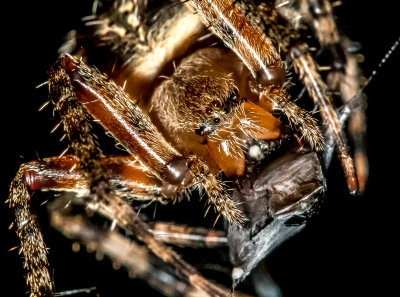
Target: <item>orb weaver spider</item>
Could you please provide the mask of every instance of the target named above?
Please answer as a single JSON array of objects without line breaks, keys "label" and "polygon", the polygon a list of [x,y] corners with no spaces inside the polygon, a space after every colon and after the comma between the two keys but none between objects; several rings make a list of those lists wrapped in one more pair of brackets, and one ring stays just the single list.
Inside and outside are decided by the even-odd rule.
[{"label": "orb weaver spider", "polygon": [[[134,97],[132,92],[138,91],[148,92],[148,90],[158,93],[160,97],[166,95],[165,98],[170,94],[166,90],[177,88],[179,82],[186,86],[188,85],[192,88],[194,85],[189,78],[189,82],[182,82],[182,77],[185,78],[189,77],[184,72],[192,73],[203,66],[196,65],[195,69],[185,70],[186,64],[194,64],[197,60],[204,62],[206,58],[210,58],[211,62],[203,68],[209,69],[211,64],[216,68],[212,70],[219,73],[221,75],[215,78],[209,72],[207,78],[216,79],[209,83],[217,83],[221,89],[216,91],[221,92],[224,87],[222,82],[218,81],[218,78],[224,77],[225,72],[225,81],[229,81],[231,63],[236,65],[242,72],[240,78],[248,82],[249,86],[252,88],[250,91],[259,95],[260,99],[238,98],[245,91],[232,88],[232,85],[241,85],[232,77],[233,84],[229,87],[229,83],[226,89],[230,91],[225,92],[221,101],[214,102],[214,100],[207,101],[208,105],[201,101],[205,99],[218,98],[215,96],[209,95],[203,97],[200,96],[205,94],[201,93],[197,98],[199,98],[199,105],[205,107],[198,113],[190,113],[192,106],[185,110],[184,107],[174,110],[181,101],[175,102],[169,109],[150,98],[150,106],[146,106],[146,97],[150,96],[148,94],[137,94],[138,100],[134,99],[131,106],[130,101],[125,101],[114,108],[122,108],[122,105],[127,104],[130,106],[127,109],[123,109],[124,112],[115,113],[125,116],[128,110],[140,114],[140,120],[127,126],[136,127],[143,123],[142,121],[146,117],[146,114],[150,114],[152,122],[140,128],[141,131],[146,129],[146,135],[153,135],[147,141],[155,141],[158,143],[162,142],[162,137],[167,137],[166,131],[170,131],[173,135],[169,135],[165,146],[168,147],[168,143],[173,143],[174,147],[180,154],[189,154],[184,157],[188,164],[191,160],[191,154],[199,155],[210,159],[205,163],[211,167],[212,164],[215,168],[209,176],[203,172],[208,170],[204,169],[204,165],[199,166],[201,170],[197,169],[194,164],[194,169],[191,169],[190,166],[184,166],[181,158],[174,159],[176,156],[168,159],[172,160],[167,162],[164,160],[164,164],[170,165],[165,172],[160,168],[159,164],[152,164],[156,158],[146,158],[146,151],[145,150],[139,156],[143,156],[140,163],[129,162],[132,160],[128,158],[119,157],[113,160],[104,159],[100,150],[99,152],[94,140],[91,140],[91,134],[87,133],[90,130],[90,123],[86,127],[87,115],[85,110],[80,105],[69,101],[65,105],[60,98],[63,98],[62,92],[66,92],[67,96],[75,92],[83,94],[78,95],[77,99],[94,99],[83,95],[84,92],[91,92],[90,87],[97,83],[103,87],[108,84],[111,84],[110,91],[113,97],[117,97],[121,88],[114,87],[105,76],[102,75],[85,65],[86,59],[91,60],[92,54],[79,52],[83,50],[79,46],[73,54],[75,57],[83,57],[82,62],[70,56],[65,56],[59,60],[50,73],[50,85],[56,86],[52,88],[51,95],[56,104],[56,108],[60,110],[75,153],[78,156],[78,160],[75,157],[66,156],[58,159],[40,161],[39,163],[33,162],[22,167],[29,172],[24,171],[24,177],[30,186],[30,190],[45,189],[68,190],[72,186],[74,190],[79,190],[79,194],[84,196],[90,196],[88,194],[95,194],[94,197],[102,197],[99,202],[97,200],[90,200],[86,203],[96,211],[100,212],[106,210],[96,209],[104,203],[101,200],[108,201],[107,199],[112,196],[118,199],[118,196],[128,197],[130,195],[129,189],[125,189],[127,180],[125,180],[121,170],[124,174],[127,174],[128,182],[131,175],[127,174],[130,169],[136,172],[136,175],[144,180],[146,186],[151,185],[150,193],[153,194],[151,199],[162,200],[169,196],[173,196],[172,193],[180,192],[181,188],[172,186],[169,184],[158,183],[165,181],[176,183],[175,177],[178,179],[178,184],[181,184],[183,187],[201,182],[204,185],[204,181],[198,176],[206,175],[206,177],[213,180],[215,175],[219,170],[222,170],[228,178],[234,176],[234,177],[243,176],[245,171],[252,166],[246,166],[247,157],[254,157],[254,154],[247,152],[245,146],[240,143],[266,138],[265,143],[268,143],[268,148],[274,145],[267,141],[276,138],[276,136],[271,137],[274,131],[276,135],[279,125],[285,125],[280,123],[282,121],[275,116],[272,115],[277,110],[281,111],[284,116],[286,116],[288,123],[293,125],[298,134],[291,131],[287,133],[292,135],[286,136],[289,139],[291,138],[305,137],[305,141],[300,140],[296,142],[306,145],[309,143],[316,148],[322,143],[318,128],[315,125],[315,121],[307,113],[297,109],[297,107],[285,99],[284,102],[277,102],[273,100],[276,98],[268,98],[268,100],[262,97],[263,93],[274,94],[278,89],[279,92],[285,92],[284,86],[284,75],[282,79],[283,66],[275,66],[275,64],[284,64],[279,57],[275,57],[276,61],[267,66],[271,66],[271,69],[264,73],[258,74],[258,68],[267,63],[264,61],[258,65],[256,59],[247,59],[246,54],[248,50],[244,50],[242,54],[242,47],[234,48],[237,44],[235,40],[226,40],[226,32],[218,33],[220,24],[212,19],[206,20],[206,26],[211,26],[211,29],[216,32],[214,36],[209,36],[209,34],[204,34],[204,37],[196,39],[196,45],[190,45],[190,42],[184,43],[189,48],[184,50],[185,53],[193,53],[188,56],[186,60],[178,55],[183,55],[175,52],[173,58],[163,59],[171,65],[158,65],[157,67],[164,68],[156,71],[156,78],[154,80],[163,80],[155,82],[152,80],[149,82],[146,77],[132,78],[132,84],[129,83],[129,80],[125,77],[128,75],[121,70],[121,73],[109,74],[110,77],[122,86],[125,86],[127,93]],[[218,197],[226,193],[222,190],[216,190],[216,195],[210,195],[210,200],[225,216],[229,220],[239,222],[246,219],[241,217],[240,212],[236,210],[235,204],[229,205],[230,197]],[[305,65],[301,68],[301,63],[308,62],[304,57],[304,47],[297,46],[294,48],[291,57],[294,61],[299,60],[297,66],[303,79],[306,81],[308,73],[308,79],[317,75],[310,69],[306,72]],[[232,122],[227,128],[235,131],[221,131],[221,134],[225,132],[227,137],[211,137],[219,133],[215,133],[219,128],[218,127],[227,121],[227,115],[237,112],[240,125],[236,125]],[[201,149],[193,145],[192,147],[189,140],[182,141],[182,137],[190,137],[186,135],[178,134],[175,129],[186,131],[185,129],[191,129],[189,133],[194,132],[195,135],[190,136],[197,137],[196,143],[201,143]],[[149,189],[138,183],[140,185],[131,192],[134,194],[135,198],[148,199]],[[146,231],[144,235],[140,233],[148,229],[142,226],[134,232],[141,239],[151,246],[150,242],[152,237]],[[220,45],[209,48],[215,42],[215,35],[219,36],[226,43],[226,47],[231,48],[241,59],[239,59],[230,51]],[[229,149],[232,148],[232,151],[221,157],[221,152],[224,153],[224,141],[229,138],[229,135],[234,135],[230,141]],[[125,137],[116,137],[127,148],[132,145],[132,151],[136,152],[138,146],[130,141],[123,142]],[[234,6],[238,10],[238,14],[244,13],[251,20],[251,14],[240,10],[240,3],[228,3],[228,6]],[[220,55],[219,59],[226,62],[222,62],[222,69],[219,69],[210,56],[212,57]],[[194,183],[187,175],[186,167],[197,172],[194,176],[196,179]],[[193,125],[185,125],[185,122],[181,117],[198,116],[197,123],[196,120],[190,120],[189,123]],[[169,118],[161,113],[167,113],[169,116],[171,112],[177,112],[177,116],[173,116],[174,120],[168,119],[167,123],[160,118]],[[96,116],[98,108],[93,107],[90,112],[98,121],[103,119],[102,115]],[[248,119],[250,115],[255,115],[256,117],[250,119],[250,122],[260,122],[260,125],[245,125],[246,123],[244,119]],[[153,122],[158,122],[157,130],[162,131],[162,136],[153,131],[151,127],[148,129]],[[160,153],[163,158],[171,157],[174,152],[168,149]],[[349,187],[354,190],[354,182],[352,182],[352,169],[346,169],[350,180]],[[80,101],[85,108],[90,111],[90,105],[96,103],[94,101]],[[262,114],[265,118],[269,117],[271,122],[265,123],[256,116]],[[94,64],[106,72],[109,65]],[[201,287],[204,284],[201,282],[198,283],[192,280],[189,280],[195,287]],[[238,32],[245,32],[242,23],[245,22],[241,19]],[[205,84],[211,93],[215,88],[205,83],[200,83],[203,87]],[[160,75],[166,76],[165,73],[174,73],[171,78],[160,77]],[[202,11],[208,11],[207,8],[196,8],[200,15]],[[174,67],[171,61],[176,61],[176,69],[163,69]],[[65,123],[69,121],[71,122],[81,121],[78,127],[74,126],[76,123]],[[112,191],[119,195],[115,196],[108,192],[110,186]],[[206,153],[196,151],[199,150],[204,150],[204,146],[207,146],[207,152]],[[20,224],[28,222],[20,216]],[[167,86],[170,81],[175,79],[177,82],[172,83],[172,86]],[[14,190],[21,186],[21,183],[14,185]],[[322,111],[322,103],[326,103],[325,101],[318,101]],[[109,34],[104,32],[98,33],[106,37]],[[121,29],[110,26],[111,31]],[[253,37],[257,35],[256,31],[248,36]],[[264,110],[259,110],[257,106],[263,105]],[[221,10],[222,12],[231,12],[227,8]],[[326,113],[328,116],[331,111],[328,106]],[[18,202],[17,198],[14,198],[10,200],[15,203]],[[269,151],[260,145],[257,146],[263,148],[261,151]],[[72,84],[66,81],[68,78],[74,82]],[[110,126],[114,124],[114,120],[108,122]],[[97,21],[88,19],[87,22],[93,22],[93,24]],[[59,73],[63,71],[67,72],[66,76]],[[345,162],[345,168],[352,165]],[[112,205],[115,201],[112,199],[108,203]],[[187,37],[199,32],[189,32],[190,34]],[[74,85],[74,91],[69,88],[72,84]],[[150,168],[151,176],[149,177],[147,171]],[[124,5],[116,6],[116,11]],[[213,117],[211,119],[203,115],[206,114]],[[117,128],[113,134],[121,132]],[[12,197],[20,197],[20,192]],[[76,86],[79,85],[82,89],[78,91]],[[233,157],[226,162],[220,160],[226,160],[229,157]],[[200,49],[196,51],[191,46],[195,48],[198,46]],[[56,210],[53,212],[58,215],[60,211]],[[207,47],[201,45],[201,42],[207,44]],[[180,93],[174,89],[174,95]],[[323,100],[327,98],[316,98],[316,100]],[[279,132],[279,137],[283,134],[281,129]],[[82,173],[78,173],[78,167],[82,170]],[[256,24],[251,24],[251,28],[256,27]],[[129,116],[129,120],[135,117],[134,115]],[[200,72],[199,77],[207,71]],[[132,72],[126,71],[129,75],[133,75]],[[266,86],[270,87],[270,90],[265,90]],[[36,176],[35,174],[43,174],[43,176]],[[113,219],[119,225],[118,219]],[[210,291],[210,294],[220,294]],[[161,196],[161,198],[154,198],[154,196]],[[19,232],[25,228],[18,228]],[[104,42],[108,39],[105,38],[101,40]],[[325,90],[321,93],[326,96]],[[210,112],[207,109],[208,107],[212,108]],[[303,121],[298,122],[297,119],[299,118]],[[338,141],[343,141],[339,136]],[[121,62],[112,65],[111,68]],[[168,102],[162,102],[167,106]],[[337,121],[337,119],[331,119],[331,121]],[[348,160],[347,156],[344,156],[344,159]],[[174,172],[180,173],[174,176]],[[258,97],[251,94],[248,96]],[[214,120],[219,119],[217,124]],[[67,48],[72,46],[69,44],[66,47]],[[213,52],[213,54],[207,54],[208,52]],[[178,136],[179,140],[173,138]],[[78,108],[84,111],[77,111]],[[212,181],[208,186],[213,185]],[[232,36],[232,32],[227,35]],[[107,88],[103,89],[107,93]],[[197,124],[202,121],[202,125]],[[198,141],[199,137],[204,137]],[[161,145],[161,150],[165,144]],[[208,192],[212,192],[213,187]],[[224,202],[221,206],[219,202]],[[115,215],[109,214],[113,218]],[[145,239],[148,235],[150,239]],[[147,165],[144,169],[143,164]],[[71,41],[80,41],[72,39]],[[235,44],[229,44],[230,41]],[[105,117],[104,120],[110,120]],[[108,126],[103,124],[107,129]],[[203,54],[205,58],[201,58]],[[128,64],[133,61],[126,62]],[[313,90],[309,90],[311,94]],[[182,152],[186,150],[190,152]],[[50,178],[58,178],[55,180]],[[131,212],[127,209],[127,213]],[[318,91],[321,88],[318,86]],[[213,148],[213,145],[218,148]],[[150,162],[150,165],[145,162]],[[121,183],[124,183],[124,188]],[[213,198],[216,201],[212,202]],[[42,251],[45,248],[42,246]],[[141,196],[143,192],[145,195]],[[224,205],[228,203],[229,206]],[[143,72],[138,73],[141,75]],[[235,162],[233,167],[232,163]],[[115,209],[119,208],[122,204]],[[109,63],[115,63],[115,61]],[[267,103],[261,101],[267,101]],[[285,117],[282,120],[285,121]],[[109,176],[115,174],[115,176]],[[70,200],[76,200],[72,198]]]}]

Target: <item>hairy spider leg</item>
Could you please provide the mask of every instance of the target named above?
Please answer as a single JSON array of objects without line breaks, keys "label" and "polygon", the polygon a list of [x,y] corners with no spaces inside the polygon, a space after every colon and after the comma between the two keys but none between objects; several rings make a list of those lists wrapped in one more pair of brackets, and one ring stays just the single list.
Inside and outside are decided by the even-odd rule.
[{"label": "hairy spider leg", "polygon": [[[369,171],[369,166],[367,154],[366,136],[367,128],[367,124],[365,112],[366,106],[366,97],[362,95],[357,99],[360,101],[359,108],[354,110],[348,121],[348,128],[349,136],[353,144],[354,148],[353,156],[358,184],[359,192],[361,195],[365,190],[368,179]],[[355,54],[351,54],[347,49],[351,46],[351,41],[346,38],[342,38],[342,42],[346,57],[344,71],[332,71],[327,74],[327,83],[329,90],[340,93],[341,101],[345,104],[358,95],[360,88],[360,76],[357,59]]]},{"label": "hairy spider leg", "polygon": [[[90,189],[84,175],[79,169],[77,157],[65,156],[61,158],[55,157],[23,164],[11,186],[10,205],[18,215],[16,220],[17,233],[21,240],[28,272],[28,280],[31,287],[31,296],[54,296],[51,279],[49,275],[49,267],[46,248],[37,221],[31,210],[31,191],[36,190],[47,190],[70,191],[79,196],[83,195],[80,199],[88,208],[103,215],[108,218],[121,228],[134,235],[140,240],[145,243],[152,252],[166,263],[172,266],[178,275],[196,288],[203,291],[210,296],[226,296],[225,292],[212,284],[199,274],[194,268],[184,261],[171,249],[155,238],[148,225],[140,220],[139,216],[126,201],[114,193],[103,194],[101,199],[90,198]],[[155,177],[145,177],[146,169],[131,162],[129,157],[119,157],[100,160],[105,172],[109,172],[110,178],[105,180],[109,185],[123,184],[124,194],[127,190],[128,184],[132,184],[137,189],[144,191],[149,188],[153,190],[158,188],[150,183],[160,183]]]},{"label": "hairy spider leg", "polygon": [[103,154],[92,132],[92,128],[89,120],[89,116],[81,104],[77,100],[77,95],[71,80],[66,71],[66,60],[60,60],[49,70],[49,96],[54,105],[54,110],[59,113],[63,123],[64,129],[74,153],[79,158],[79,166],[84,173],[89,184],[95,187],[105,176],[98,159],[104,155]]},{"label": "hairy spider leg", "polygon": [[216,230],[200,227],[193,227],[182,225],[178,225],[173,223],[159,222],[155,222],[150,224],[151,228],[150,230],[156,238],[164,242],[175,245],[183,247],[207,248],[211,248],[223,246],[227,246],[228,243],[225,231]]},{"label": "hairy spider leg", "polygon": [[[71,197],[64,197],[60,197],[51,204],[50,218],[53,226],[70,238],[78,241],[87,246],[90,251],[96,252],[96,258],[100,260],[106,255],[113,260],[116,265],[121,265],[126,267],[129,271],[130,277],[137,277],[143,279],[151,286],[167,296],[180,296],[184,297],[197,296],[214,296],[199,289],[186,279],[181,279],[171,272],[165,264],[154,256],[146,247],[138,245],[137,243],[123,236],[115,230],[102,228],[90,222],[90,218],[86,215],[84,211],[77,214],[70,209],[82,203],[76,196],[71,203]],[[187,234],[188,228],[180,226],[172,226],[171,224],[155,223],[160,224],[157,228],[165,228],[168,224],[168,229],[173,229],[174,234],[178,234],[185,229],[183,235]],[[235,292],[235,296],[242,297],[250,297],[250,295],[239,292]],[[205,230],[195,228],[201,233],[205,235]],[[222,290],[228,292],[228,289],[218,285]]]},{"label": "hairy spider leg", "polygon": [[282,16],[297,29],[304,23],[308,24],[314,31],[316,37],[323,48],[329,51],[333,59],[329,69],[343,71],[346,61],[345,53],[341,45],[341,36],[338,30],[335,19],[333,15],[333,11],[332,4],[327,0],[295,0],[291,1],[281,0],[275,0],[275,8],[279,13]]},{"label": "hairy spider leg", "polygon": [[314,30],[316,36],[321,46],[329,51],[332,57],[331,69],[334,71],[343,71],[346,64],[346,57],[341,42],[341,36],[338,30],[335,19],[333,13],[332,4],[327,0],[308,0],[308,8],[311,15],[311,19],[310,22]]},{"label": "hairy spider leg", "polygon": [[331,91],[339,93],[342,101],[345,104],[351,100],[354,96],[360,97],[361,104],[359,109],[355,110],[349,120],[348,131],[354,146],[354,164],[357,177],[359,195],[364,192],[368,180],[369,168],[366,146],[366,119],[365,112],[366,106],[365,97],[361,96],[358,65],[355,55],[350,52],[354,48],[352,42],[345,36],[338,31],[332,9],[333,5],[328,0],[302,0],[296,1],[294,6],[290,3],[285,4],[285,0],[276,0],[277,8],[282,15],[289,21],[304,19],[307,22],[313,27],[317,37],[322,47],[330,52],[332,56],[331,70],[327,76],[327,83]]},{"label": "hairy spider leg", "polygon": [[335,142],[337,152],[346,176],[347,183],[350,193],[355,194],[358,190],[358,185],[352,157],[351,156],[343,130],[333,105],[332,99],[327,94],[327,87],[325,83],[322,79],[317,69],[315,62],[309,53],[305,44],[298,44],[291,48],[290,54],[294,64],[297,73],[306,86],[307,90],[314,102],[314,104],[318,104],[324,124],[327,126],[329,133],[331,133]]},{"label": "hairy spider leg", "polygon": [[87,215],[82,213],[73,215],[65,207],[65,203],[58,203],[61,197],[51,204],[52,208],[50,218],[53,226],[66,235],[69,239],[77,240],[92,251],[96,251],[96,258],[102,259],[105,254],[114,262],[127,268],[131,277],[137,277],[145,281],[152,287],[160,291],[167,296],[189,296],[192,294],[199,294],[202,292],[189,284],[191,283],[180,280],[161,265],[160,261],[153,256],[145,246],[141,246],[125,237],[113,230],[101,228],[91,223]]},{"label": "hairy spider leg", "polygon": [[[358,66],[354,56],[353,59],[347,49],[350,45],[350,41],[339,33],[334,16],[331,2],[326,0],[307,0],[307,4],[304,4],[301,11],[306,15],[305,19],[312,27],[319,42],[323,49],[328,50],[332,60],[327,78],[327,82],[330,91],[336,92],[340,93],[341,101],[345,103],[357,94],[359,85]],[[365,101],[360,109],[356,110],[349,120],[349,134],[355,148],[353,157],[354,161],[350,159],[349,150],[342,140],[345,140],[343,133],[338,125],[332,126],[336,121],[332,112],[329,121],[329,129],[334,136],[337,151],[346,174],[347,182],[351,192],[351,187],[349,182],[357,182],[357,188],[358,193],[362,193],[365,189],[366,184],[368,177],[368,161],[366,153],[366,134]],[[339,132],[339,136],[335,131]],[[354,174],[350,173],[354,170]]]},{"label": "hairy spider leg", "polygon": [[[109,189],[128,199],[143,200],[155,200],[165,198],[164,193],[170,191],[170,185],[161,181],[153,175],[142,165],[133,158],[126,156],[118,156],[98,159],[105,173],[105,182],[109,185]],[[85,179],[85,174],[79,166],[79,159],[75,156],[67,155],[62,157],[54,157],[28,163],[23,165],[25,179],[28,184],[30,191],[39,190],[74,191],[80,196],[87,196],[91,194],[90,183]]]},{"label": "hairy spider leg", "polygon": [[19,170],[10,187],[10,192],[8,200],[9,206],[13,211],[15,218],[13,223],[16,233],[20,240],[21,244],[21,250],[24,256],[24,266],[26,270],[26,280],[27,284],[30,289],[30,297],[50,297],[54,296],[52,279],[50,273],[50,267],[47,256],[48,252],[41,232],[40,227],[33,209],[31,205],[31,195],[28,184],[25,177],[24,170],[24,165],[22,165]]},{"label": "hairy spider leg", "polygon": [[[27,272],[27,283],[30,288],[30,296],[53,296],[53,285],[49,270],[49,265],[47,257],[47,249],[37,220],[32,207],[31,196],[32,191],[56,189],[66,191],[75,191],[88,195],[91,191],[85,172],[79,166],[80,161],[77,157],[65,156],[60,158],[56,157],[39,161],[35,161],[21,165],[15,178],[10,187],[9,206],[13,209],[15,217],[15,230],[20,240],[22,251],[24,255]],[[134,190],[136,199],[138,197],[149,199],[149,195],[159,194],[161,192],[160,181],[154,177],[149,176],[147,171],[131,158],[126,157],[107,159],[102,159],[101,164],[107,171],[111,170],[115,174],[113,179],[109,180],[125,192],[129,189]]]},{"label": "hairy spider leg", "polygon": [[[190,184],[192,177],[186,165],[186,160],[174,149],[167,143],[163,137],[156,129],[147,115],[143,113],[137,105],[124,93],[122,89],[95,70],[90,68],[83,63],[78,61],[71,56],[67,55],[58,60],[50,72],[50,93],[55,92],[52,90],[64,89],[66,85],[74,90],[76,98],[92,116],[116,138],[121,144],[156,176],[172,184],[186,186]],[[60,75],[61,80],[54,80]]]}]

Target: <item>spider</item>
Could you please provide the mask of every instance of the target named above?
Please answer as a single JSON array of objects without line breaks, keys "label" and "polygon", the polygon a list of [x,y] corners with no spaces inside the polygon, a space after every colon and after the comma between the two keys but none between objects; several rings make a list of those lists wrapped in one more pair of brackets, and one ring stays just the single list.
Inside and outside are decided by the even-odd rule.
[{"label": "spider", "polygon": [[[283,63],[275,52],[270,65],[272,70],[266,76],[259,73],[258,65],[226,40],[226,36],[216,30],[216,34],[228,44],[238,55],[223,47],[210,47],[215,41],[215,36],[204,35],[201,39],[207,46],[185,43],[184,55],[180,53],[166,60],[170,65],[156,65],[156,75],[150,79],[141,70],[136,78],[132,71],[118,70],[120,61],[98,66],[105,72],[110,71],[108,78],[89,66],[91,57],[90,49],[78,47],[73,55],[83,60],[66,55],[62,56],[50,72],[51,97],[62,116],[71,145],[78,158],[69,156],[32,162],[22,167],[28,169],[20,172],[29,180],[30,190],[39,189],[79,190],[79,195],[91,199],[81,199],[90,208],[110,217],[117,225],[132,232],[147,244],[153,252],[172,265],[181,263],[170,250],[154,241],[146,226],[139,221],[130,222],[133,212],[119,197],[134,197],[138,199],[164,200],[180,192],[186,187],[202,185],[208,193],[209,201],[233,224],[239,225],[247,219],[227,194],[214,175],[222,170],[227,178],[235,179],[242,176],[247,168],[245,155],[246,143],[263,138],[271,147],[274,139],[284,138],[283,120],[274,113],[279,110],[294,128],[288,133],[290,137],[305,137],[299,143],[318,149],[322,144],[321,135],[314,119],[286,99],[282,102],[266,97],[279,91],[277,97],[285,97],[284,76]],[[88,132],[91,130],[86,111],[105,126],[140,163],[129,157],[119,157],[105,158]],[[115,119],[110,120],[98,107],[90,107],[103,99],[86,96],[94,91],[106,96],[121,97],[118,105],[110,106],[121,110],[111,113],[126,121],[137,120],[129,125],[145,136],[144,145],[156,147],[151,151],[142,148],[143,140],[125,139],[135,133],[126,134],[118,127],[114,129]],[[210,284],[204,285],[203,280],[184,265],[181,272],[193,286],[205,290],[210,294],[222,294]],[[33,295],[51,291],[35,284],[33,279]],[[21,177],[16,179],[13,190],[23,186]],[[197,100],[193,102],[181,97],[188,93]],[[105,206],[111,206],[111,211],[118,210],[125,211],[118,217]],[[205,19],[205,23],[213,29],[216,21]],[[349,177],[349,188],[354,189],[351,179],[351,169],[347,169]],[[133,99],[129,102],[122,91],[123,87]],[[20,192],[11,199],[11,204],[21,198]],[[129,180],[132,176],[129,171],[134,171],[139,180]],[[109,79],[110,75],[122,87],[117,87]],[[75,93],[81,105],[71,100]],[[292,60],[303,56],[298,51]],[[61,211],[55,207],[54,214],[61,215]],[[24,225],[27,221],[19,217],[19,223]],[[240,69],[240,77],[235,77],[236,69]],[[249,85],[242,88],[242,79]],[[191,31],[185,38],[199,32]],[[134,77],[131,85],[127,75]],[[118,65],[116,72],[109,70]],[[240,32],[245,32],[240,22]],[[203,8],[196,8],[200,15]],[[240,5],[234,4],[240,13]],[[150,115],[151,121],[147,120],[146,114]],[[106,103],[113,104],[109,97]],[[133,112],[130,117],[125,116],[129,112]],[[119,29],[110,26],[111,31]],[[170,252],[173,258],[167,258]],[[96,21],[88,19],[87,23]],[[20,225],[18,231],[24,230]],[[202,28],[202,22],[197,25]]]}]

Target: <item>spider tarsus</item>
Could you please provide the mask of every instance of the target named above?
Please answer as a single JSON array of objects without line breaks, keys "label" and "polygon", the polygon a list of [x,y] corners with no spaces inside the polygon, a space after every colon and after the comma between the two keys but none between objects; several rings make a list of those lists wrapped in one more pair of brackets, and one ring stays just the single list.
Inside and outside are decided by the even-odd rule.
[{"label": "spider tarsus", "polygon": [[[203,185],[207,193],[208,197],[207,202],[214,206],[217,213],[221,214],[230,222],[237,225],[242,226],[246,223],[247,219],[234,201],[230,197],[230,195],[224,190],[223,183],[217,179],[212,175],[208,175],[203,182]],[[219,214],[217,218],[218,220]],[[215,225],[217,219],[214,224]]]}]

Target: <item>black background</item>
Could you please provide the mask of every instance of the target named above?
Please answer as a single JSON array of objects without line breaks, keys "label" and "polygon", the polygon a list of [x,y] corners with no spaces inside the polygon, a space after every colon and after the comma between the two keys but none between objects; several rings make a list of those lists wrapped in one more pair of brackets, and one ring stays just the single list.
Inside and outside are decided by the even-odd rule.
[{"label": "black background", "polygon": [[[399,75],[400,50],[397,50],[380,71],[366,91],[368,98],[369,154],[371,165],[370,180],[366,196],[362,198],[348,197],[340,170],[336,164],[328,176],[329,198],[322,211],[307,227],[303,232],[285,243],[268,258],[267,263],[273,276],[281,287],[285,296],[358,296],[383,295],[383,291],[392,288],[389,269],[395,269],[396,246],[393,239],[398,235],[394,204],[399,196],[398,183],[399,169],[398,144],[398,104],[400,88]],[[3,8],[3,15],[10,17],[2,26],[2,55],[1,112],[0,116],[2,160],[0,168],[1,183],[0,196],[2,201],[6,200],[8,187],[20,164],[41,157],[57,155],[64,149],[66,144],[57,142],[61,134],[50,135],[49,131],[57,122],[50,110],[38,113],[38,108],[47,98],[46,87],[38,90],[34,87],[46,79],[46,71],[57,58],[57,50],[67,32],[78,24],[81,17],[90,14],[91,1],[46,1],[8,2]],[[108,261],[97,262],[92,255],[85,252],[74,254],[71,250],[71,242],[47,226],[44,219],[45,238],[49,247],[58,291],[96,286],[101,297],[112,296],[143,296],[145,287],[140,281],[129,280],[124,270],[113,271]],[[361,43],[366,62],[362,66],[366,74],[370,74],[400,34],[398,10],[387,1],[375,1],[369,4],[365,1],[348,1],[338,10],[339,20],[344,30],[352,39]],[[7,229],[11,221],[11,214],[6,204],[0,203],[0,268],[2,273],[0,289],[0,296],[25,296],[26,289],[23,274],[21,257],[16,250],[7,251],[19,244],[14,232]],[[174,218],[182,222],[188,217],[202,218],[204,211],[203,202],[184,202],[185,213],[189,208],[190,212]],[[206,223],[211,227],[214,214],[208,217]],[[160,216],[173,208],[160,209]],[[146,296],[159,296],[151,290]]]}]

